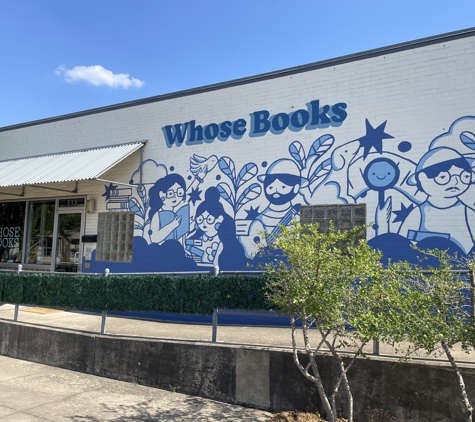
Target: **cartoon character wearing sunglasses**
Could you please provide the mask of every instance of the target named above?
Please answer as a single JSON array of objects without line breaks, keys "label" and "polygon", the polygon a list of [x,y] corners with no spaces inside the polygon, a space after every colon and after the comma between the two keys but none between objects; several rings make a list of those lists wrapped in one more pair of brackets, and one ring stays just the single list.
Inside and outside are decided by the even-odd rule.
[{"label": "cartoon character wearing sunglasses", "polygon": [[460,198],[468,189],[474,179],[471,166],[468,159],[452,148],[440,147],[428,151],[421,159],[418,164],[414,175],[408,180],[409,184],[416,185],[418,189],[427,195],[427,199],[412,211],[401,227],[400,233],[413,241],[418,243],[429,238],[431,247],[445,247],[451,242],[458,246],[464,254],[468,254],[472,249],[474,245],[473,237],[475,233],[475,211],[462,202]]}]

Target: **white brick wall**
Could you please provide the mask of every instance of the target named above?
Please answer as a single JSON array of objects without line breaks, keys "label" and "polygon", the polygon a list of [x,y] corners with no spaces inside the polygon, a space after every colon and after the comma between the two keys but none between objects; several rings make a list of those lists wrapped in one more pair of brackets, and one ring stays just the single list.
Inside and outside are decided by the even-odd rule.
[{"label": "white brick wall", "polygon": [[[272,79],[162,101],[0,132],[0,149],[3,160],[87,148],[91,148],[147,140],[144,150],[144,159],[151,159],[186,178],[190,173],[190,158],[194,153],[204,157],[232,157],[238,171],[245,163],[254,162],[259,168],[259,175],[267,170],[260,165],[265,161],[269,164],[280,158],[291,158],[288,151],[290,143],[298,139],[307,151],[313,141],[327,132],[335,137],[333,149],[365,135],[365,122],[367,118],[374,128],[387,121],[385,131],[395,138],[383,140],[384,151],[397,151],[399,142],[409,141],[413,147],[406,157],[416,163],[427,150],[432,139],[446,131],[455,120],[463,116],[475,116],[475,40],[471,37],[427,46]],[[287,130],[278,135],[270,133],[260,137],[249,137],[250,113],[259,110],[268,110],[271,114],[296,111],[312,100],[320,100],[321,105],[346,102],[348,116],[341,126],[295,132]],[[167,148],[161,127],[195,120],[198,126],[240,118],[247,119],[247,131],[241,140],[216,141],[208,144]],[[80,182],[80,193],[96,200],[96,211],[105,211],[104,182]],[[134,154],[103,178],[127,183],[132,173],[138,166],[138,157]],[[311,203],[325,204],[337,202],[334,186],[320,188]],[[365,199],[368,211],[368,221],[372,220],[379,196],[370,191]],[[225,178],[217,166],[207,177],[200,189],[204,192],[206,187],[218,184],[217,177]],[[96,231],[97,213],[87,215],[86,233],[92,234]],[[26,198],[45,197],[45,191],[26,187]],[[268,204],[263,196],[249,205],[263,210]],[[344,186],[347,174],[334,174],[334,180]],[[50,191],[48,197],[63,196],[58,192]],[[242,208],[235,218],[244,218]],[[144,174],[144,182],[154,183]],[[0,199],[14,199],[1,194]],[[368,230],[368,238],[375,234]],[[226,203],[228,214],[232,211]]]}]

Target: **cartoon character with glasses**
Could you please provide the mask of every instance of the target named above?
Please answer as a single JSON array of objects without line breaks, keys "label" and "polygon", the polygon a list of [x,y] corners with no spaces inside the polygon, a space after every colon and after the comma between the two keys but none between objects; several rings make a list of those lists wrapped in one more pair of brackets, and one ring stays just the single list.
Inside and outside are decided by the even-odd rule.
[{"label": "cartoon character with glasses", "polygon": [[196,225],[195,230],[186,241],[186,250],[190,253],[197,264],[208,265],[217,265],[222,269],[240,269],[246,267],[244,252],[244,248],[238,240],[236,236],[236,228],[235,221],[225,211],[223,206],[220,201],[220,193],[216,187],[209,187],[205,194],[205,199],[197,208],[195,220]]},{"label": "cartoon character with glasses", "polygon": [[189,206],[186,202],[186,183],[182,176],[178,174],[170,174],[158,180],[149,190],[149,204],[150,208],[148,217],[151,222],[150,225],[151,228],[148,233],[150,237],[151,242],[160,244],[167,240],[175,240],[182,241],[182,237],[190,230],[190,213]]},{"label": "cartoon character with glasses", "polygon": [[[473,236],[475,235],[475,211],[465,205],[460,199],[461,195],[465,193],[474,180],[471,166],[468,160],[456,150],[446,147],[440,147],[431,150],[422,157],[418,164],[414,175],[408,180],[408,184],[416,185],[418,189],[427,195],[427,199],[412,211],[402,226],[400,232],[411,240],[419,243],[427,238],[431,238],[427,245],[431,248],[448,246],[450,241],[458,246],[464,254],[468,254],[474,246]],[[460,229],[465,222],[465,229]]]}]

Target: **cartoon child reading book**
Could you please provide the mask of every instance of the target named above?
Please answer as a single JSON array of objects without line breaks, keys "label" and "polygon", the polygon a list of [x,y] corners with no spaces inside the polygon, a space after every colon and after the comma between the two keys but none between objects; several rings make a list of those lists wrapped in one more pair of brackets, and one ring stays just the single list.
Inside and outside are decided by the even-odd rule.
[{"label": "cartoon child reading book", "polygon": [[161,244],[167,240],[177,240],[181,242],[183,237],[190,229],[190,213],[189,206],[186,202],[186,183],[182,176],[178,174],[170,174],[158,180],[149,190],[150,206],[149,217],[151,222],[150,227],[149,234],[151,242]]},{"label": "cartoon child reading book", "polygon": [[236,237],[236,227],[234,219],[226,213],[223,206],[220,201],[220,193],[216,187],[209,187],[205,194],[205,200],[198,206],[195,221],[196,226],[194,231],[186,241],[186,249],[191,254],[198,265],[218,265],[220,269],[245,268],[246,265],[244,253],[244,249]]}]

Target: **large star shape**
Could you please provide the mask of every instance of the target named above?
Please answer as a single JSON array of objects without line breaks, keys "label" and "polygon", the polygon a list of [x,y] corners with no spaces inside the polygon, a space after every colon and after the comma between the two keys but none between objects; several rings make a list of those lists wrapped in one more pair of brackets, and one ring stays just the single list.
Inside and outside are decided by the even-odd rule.
[{"label": "large star shape", "polygon": [[407,217],[414,208],[414,204],[410,204],[407,208],[404,204],[401,204],[401,210],[397,211],[393,211],[396,216],[394,220],[393,219],[393,223],[398,222],[403,222],[405,221]]},{"label": "large star shape", "polygon": [[245,220],[254,220],[260,215],[259,210],[259,206],[255,208],[254,208],[251,206],[249,210],[245,210],[247,214],[245,218]]},{"label": "large star shape", "polygon": [[106,190],[104,194],[100,195],[106,198],[106,200],[109,200],[111,195],[112,191],[115,191],[117,188],[117,186],[110,183],[109,186],[105,185],[104,184],[105,190]]},{"label": "large star shape", "polygon": [[387,120],[376,128],[374,128],[369,122],[366,118],[366,135],[359,139],[360,147],[364,147],[364,152],[363,156],[364,160],[368,155],[372,147],[379,153],[382,154],[383,151],[382,146],[382,139],[390,139],[394,137],[384,132]]}]

